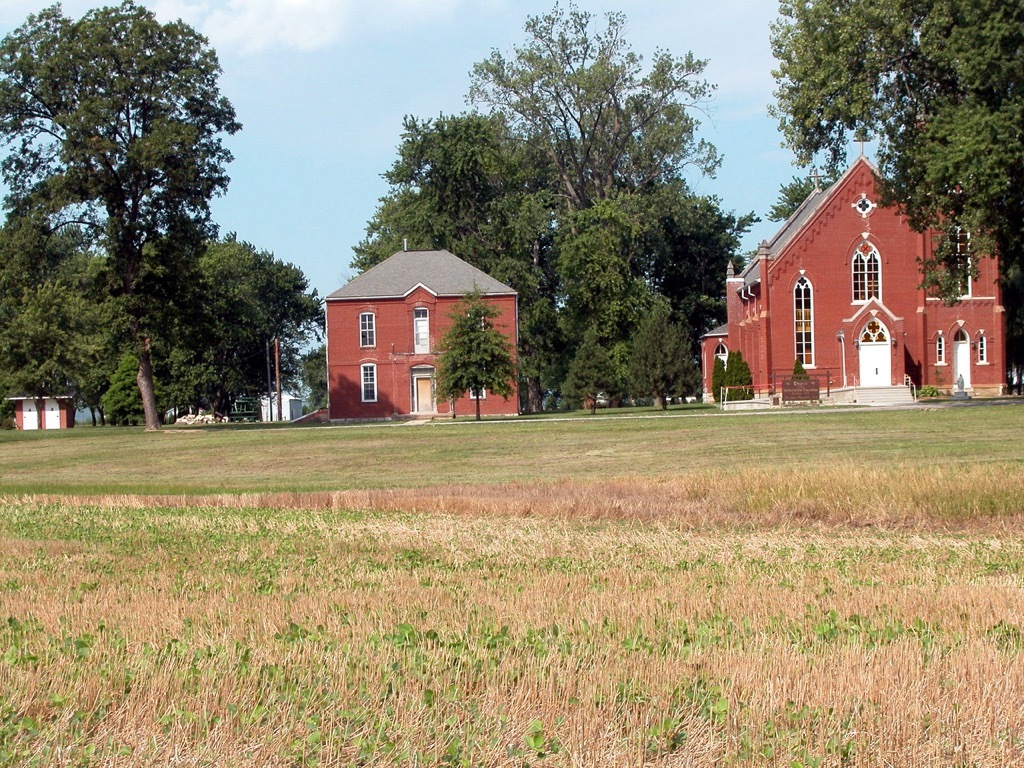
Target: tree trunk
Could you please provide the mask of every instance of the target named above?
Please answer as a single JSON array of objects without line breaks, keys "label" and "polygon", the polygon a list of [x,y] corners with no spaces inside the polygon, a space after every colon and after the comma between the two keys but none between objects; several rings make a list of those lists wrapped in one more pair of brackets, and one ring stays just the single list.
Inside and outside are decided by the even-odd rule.
[{"label": "tree trunk", "polygon": [[161,421],[156,402],[150,351],[148,339],[138,349],[139,371],[137,377],[137,381],[142,399],[144,411],[146,431],[159,431]]},{"label": "tree trunk", "polygon": [[540,413],[543,409],[543,391],[541,387],[540,375],[528,377],[526,380],[527,392],[526,404],[528,413]]},{"label": "tree trunk", "polygon": [[476,407],[476,414],[475,419],[480,422],[481,418],[480,398],[479,394],[481,390],[477,389],[478,395],[475,401]]}]

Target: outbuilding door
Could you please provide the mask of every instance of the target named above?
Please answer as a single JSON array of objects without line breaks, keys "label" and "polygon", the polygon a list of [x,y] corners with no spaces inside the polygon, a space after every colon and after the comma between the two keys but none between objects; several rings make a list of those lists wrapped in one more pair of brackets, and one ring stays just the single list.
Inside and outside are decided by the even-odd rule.
[{"label": "outbuilding door", "polygon": [[864,387],[874,387],[891,386],[892,382],[891,369],[891,356],[889,334],[887,328],[876,319],[872,319],[866,324],[859,337],[859,361],[860,385]]},{"label": "outbuilding door", "polygon": [[22,403],[22,428],[25,430],[39,430],[39,416],[35,401],[31,400],[24,400]]},{"label": "outbuilding door", "polygon": [[60,429],[61,425],[60,420],[60,408],[59,401],[55,400],[46,400],[45,406],[44,428],[48,430],[56,429]]}]

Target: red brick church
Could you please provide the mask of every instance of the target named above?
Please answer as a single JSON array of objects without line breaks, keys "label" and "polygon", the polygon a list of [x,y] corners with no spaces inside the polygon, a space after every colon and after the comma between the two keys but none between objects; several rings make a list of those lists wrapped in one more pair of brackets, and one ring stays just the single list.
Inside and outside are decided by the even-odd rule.
[{"label": "red brick church", "polygon": [[979,278],[969,281],[961,300],[950,307],[921,288],[921,262],[933,256],[934,233],[915,233],[897,210],[879,205],[874,166],[862,155],[828,190],[815,189],[770,241],[763,242],[756,256],[737,274],[730,264],[726,280],[727,323],[703,336],[701,348],[704,392],[712,398],[711,377],[715,358],[739,350],[751,369],[756,394],[766,395],[792,373],[796,359],[828,391],[849,402],[871,402],[871,392],[930,384],[946,392],[955,391],[961,378],[966,394],[995,395],[1005,392],[1005,325],[996,258],[978,259]]}]

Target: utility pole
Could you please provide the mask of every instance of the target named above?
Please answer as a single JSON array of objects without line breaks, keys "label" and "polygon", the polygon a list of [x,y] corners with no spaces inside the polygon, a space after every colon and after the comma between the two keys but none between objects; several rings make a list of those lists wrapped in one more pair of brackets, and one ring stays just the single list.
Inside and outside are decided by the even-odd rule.
[{"label": "utility pole", "polygon": [[[266,364],[267,386],[267,397],[268,401],[267,418],[268,421],[273,421],[273,393],[271,372],[270,351],[270,339],[266,339]],[[262,412],[261,417],[262,420]]]},{"label": "utility pole", "polygon": [[281,388],[280,365],[279,339],[275,337],[274,342],[275,379],[276,383],[277,411],[278,421],[283,421],[282,406],[282,393]]}]

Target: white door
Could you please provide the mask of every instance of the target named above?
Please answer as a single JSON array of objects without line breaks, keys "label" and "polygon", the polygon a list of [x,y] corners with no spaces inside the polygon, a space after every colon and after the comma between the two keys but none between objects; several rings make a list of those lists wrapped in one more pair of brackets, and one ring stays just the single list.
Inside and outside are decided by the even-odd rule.
[{"label": "white door", "polygon": [[953,390],[957,389],[960,376],[962,376],[965,390],[970,389],[971,385],[971,353],[969,340],[965,332],[961,328],[956,334],[953,346],[954,372]]},{"label": "white door", "polygon": [[862,343],[860,347],[860,378],[861,386],[868,387],[891,386],[891,365],[890,346],[888,342],[876,343]]},{"label": "white door", "polygon": [[38,413],[35,401],[29,400],[25,400],[22,405],[23,421],[22,429],[27,430],[39,430],[39,422]]},{"label": "white door", "polygon": [[860,386],[869,387],[886,387],[891,386],[891,361],[890,342],[888,330],[876,317],[867,322],[858,337],[859,349],[859,372]]},{"label": "white door", "polygon": [[46,400],[45,405],[44,428],[48,430],[55,429],[60,429],[60,411],[58,402],[53,400]]}]

